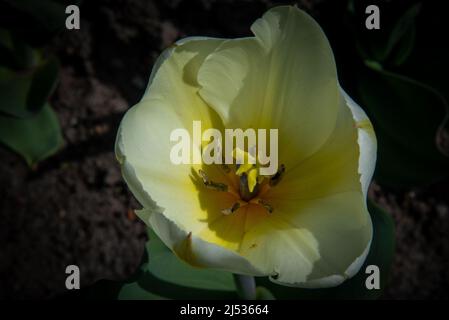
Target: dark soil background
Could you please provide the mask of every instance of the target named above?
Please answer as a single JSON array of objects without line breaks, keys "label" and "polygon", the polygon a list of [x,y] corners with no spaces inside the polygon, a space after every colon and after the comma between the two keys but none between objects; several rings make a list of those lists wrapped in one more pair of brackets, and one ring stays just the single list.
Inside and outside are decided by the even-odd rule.
[{"label": "dark soil background", "polygon": [[[154,61],[162,50],[181,37],[193,35],[236,37],[249,35],[250,24],[276,3],[268,0],[252,1],[187,1],[100,0],[83,2],[81,8],[81,30],[65,31],[54,40],[49,49],[59,57],[62,65],[59,84],[51,100],[62,126],[66,146],[58,153],[30,170],[21,158],[2,147],[0,151],[0,298],[49,298],[65,291],[65,267],[70,264],[79,265],[81,272],[81,286],[87,286],[99,278],[124,279],[132,274],[140,262],[146,237],[145,226],[133,213],[133,209],[139,207],[123,182],[113,151],[115,137],[119,122],[126,110],[139,100],[143,93]],[[396,255],[389,285],[384,295],[385,299],[440,299],[449,297],[449,245],[447,233],[449,229],[449,181],[443,181],[430,187],[402,192],[387,191],[373,182],[369,196],[392,214],[396,224]],[[330,1],[299,1],[298,5],[306,10],[319,20]]]}]

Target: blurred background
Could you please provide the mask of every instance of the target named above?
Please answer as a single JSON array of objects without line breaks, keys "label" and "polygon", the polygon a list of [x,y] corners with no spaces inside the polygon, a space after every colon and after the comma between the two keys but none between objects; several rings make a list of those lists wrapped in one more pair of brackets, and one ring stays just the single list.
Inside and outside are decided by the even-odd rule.
[{"label": "blurred background", "polygon": [[[143,94],[154,62],[162,50],[180,38],[188,36],[242,37],[251,35],[249,26],[268,9],[279,4],[296,4],[314,17],[323,28],[333,48],[341,84],[367,112],[373,122],[379,142],[379,161],[369,195],[371,199],[392,216],[395,227],[394,236],[396,247],[388,283],[382,297],[386,299],[447,299],[449,295],[449,137],[446,126],[449,92],[447,76],[449,69],[446,12],[440,4],[428,1],[303,0],[299,1],[243,0],[99,0],[95,1],[31,0],[0,0],[0,298],[51,298],[65,292],[66,266],[73,263],[80,267],[82,287],[101,279],[124,279],[130,276],[140,263],[147,236],[145,227],[132,210],[140,207],[124,184],[114,153],[115,136],[122,116]],[[80,30],[67,30],[65,7],[70,4],[78,4],[81,18]],[[380,30],[367,30],[365,9],[371,3],[380,8]]]}]

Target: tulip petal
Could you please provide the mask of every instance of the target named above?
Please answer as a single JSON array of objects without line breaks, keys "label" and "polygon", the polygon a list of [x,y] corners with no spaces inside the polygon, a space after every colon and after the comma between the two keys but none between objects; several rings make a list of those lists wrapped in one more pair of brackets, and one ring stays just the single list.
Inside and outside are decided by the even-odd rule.
[{"label": "tulip petal", "polygon": [[276,208],[277,215],[294,227],[300,230],[306,230],[316,240],[319,258],[314,261],[313,268],[306,280],[300,278],[293,282],[284,282],[281,278],[274,281],[289,285],[303,287],[324,287],[337,285],[356,274],[363,263],[369,250],[372,236],[372,223],[366,207],[365,198],[361,191],[350,191],[352,192],[337,193],[321,199],[293,200],[285,200],[275,201],[271,204]]},{"label": "tulip petal", "polygon": [[[309,274],[313,271],[314,263],[319,259],[318,244],[313,234],[305,228],[299,228],[282,219],[276,210],[276,214],[265,219],[245,233],[240,248],[240,253],[244,256],[256,267],[264,273],[273,277],[279,282],[292,285],[296,283],[302,283],[306,281]],[[255,210],[263,210],[259,208]]]},{"label": "tulip petal", "polygon": [[[208,54],[214,50],[222,41],[218,39],[191,39],[177,44],[156,63],[147,92],[141,101],[127,112],[121,123],[116,145],[116,155],[122,166],[123,175],[133,193],[139,188],[134,185],[139,182],[145,192],[138,192],[137,199],[145,207],[154,201],[148,198],[148,193],[157,201],[157,205],[165,209],[164,214],[190,233],[204,228],[213,210],[206,211],[203,203],[199,201],[198,177],[197,173],[200,165],[181,164],[177,166],[170,161],[170,151],[175,143],[170,141],[170,134],[174,129],[183,128],[187,129],[192,137],[192,121],[201,120],[202,130],[210,128],[223,128],[220,119],[204,102],[197,94],[196,74],[199,66]],[[207,192],[208,199],[202,202],[211,202],[214,207],[222,208],[232,204],[233,199],[229,196],[218,196],[216,191]],[[211,178],[220,180],[227,179],[217,166],[209,166],[204,169]],[[221,210],[217,209],[215,214],[219,215]]]},{"label": "tulip petal", "polygon": [[360,177],[358,173],[359,161],[359,147],[357,143],[357,132],[356,123],[353,118],[350,109],[346,106],[346,102],[342,95],[340,99],[339,115],[333,131],[328,140],[323,144],[319,150],[296,165],[292,167],[287,167],[282,180],[275,188],[270,189],[266,197],[268,201],[272,201],[271,199],[318,199],[336,193],[361,190]]},{"label": "tulip petal", "polygon": [[[369,164],[375,156],[375,137],[369,128],[356,126],[361,121],[370,122],[358,106],[348,107],[348,97],[342,92],[338,119],[335,128],[327,142],[315,153],[294,167],[286,170],[282,182],[268,192],[266,199],[275,209],[276,214],[282,217],[298,228],[305,229],[311,233],[318,243],[320,259],[313,265],[313,270],[306,280],[301,279],[292,284],[279,279],[273,280],[284,284],[305,287],[324,287],[335,286],[356,274],[368,254],[372,235],[371,221],[366,206],[366,191],[373,172],[373,164]],[[365,135],[362,139],[360,133]]]},{"label": "tulip petal", "polygon": [[287,166],[291,166],[318,150],[334,129],[338,111],[339,95],[335,63],[331,49],[325,36],[318,24],[309,16],[295,7],[276,7],[268,12],[253,24],[252,29],[257,37],[225,41],[207,58],[199,70],[198,81],[201,87],[199,93],[222,118],[227,128],[266,128],[279,129],[279,157]]}]

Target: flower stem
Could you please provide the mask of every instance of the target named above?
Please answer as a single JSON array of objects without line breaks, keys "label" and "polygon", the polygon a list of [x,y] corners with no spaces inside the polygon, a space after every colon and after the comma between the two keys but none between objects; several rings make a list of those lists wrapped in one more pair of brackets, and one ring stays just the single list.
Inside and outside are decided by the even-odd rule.
[{"label": "flower stem", "polygon": [[250,276],[235,274],[233,274],[235,283],[236,283],[238,293],[241,298],[247,300],[255,300],[256,298],[256,286],[254,277]]}]

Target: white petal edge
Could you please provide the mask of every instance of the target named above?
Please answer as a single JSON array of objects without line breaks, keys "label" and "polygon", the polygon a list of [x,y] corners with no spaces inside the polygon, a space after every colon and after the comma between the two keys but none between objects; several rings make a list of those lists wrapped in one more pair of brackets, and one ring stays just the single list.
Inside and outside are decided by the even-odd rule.
[{"label": "white petal edge", "polygon": [[[359,165],[358,171],[361,176],[360,181],[365,198],[367,198],[367,193],[372,177],[374,173],[377,156],[377,140],[371,123],[368,117],[362,108],[340,87],[341,93],[348,107],[351,111],[355,122],[358,128],[358,142],[360,150]],[[362,123],[366,125],[357,125]]]},{"label": "white petal edge", "polygon": [[347,269],[343,275],[332,275],[324,278],[311,280],[306,282],[292,285],[278,282],[274,279],[270,278],[270,280],[281,285],[295,287],[312,289],[315,288],[328,288],[335,287],[341,284],[345,281],[351,278],[358,273],[364,262],[369,252],[370,247],[372,238],[367,245],[367,246],[362,254],[354,260],[354,261]]},{"label": "white petal edge", "polygon": [[[188,37],[177,40],[174,44],[164,50],[159,56],[156,60],[152,68],[147,87],[144,94],[142,98],[146,97],[149,91],[154,78],[156,74],[163,62],[171,56],[172,52],[176,46],[179,46],[191,41],[203,40],[218,39],[222,39],[220,38],[205,37],[197,36],[191,36],[193,37]],[[221,40],[225,40],[227,39],[223,39]]]}]

